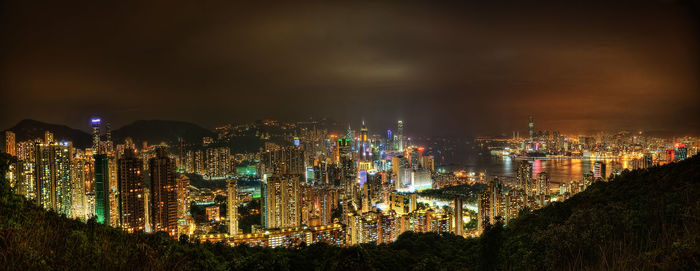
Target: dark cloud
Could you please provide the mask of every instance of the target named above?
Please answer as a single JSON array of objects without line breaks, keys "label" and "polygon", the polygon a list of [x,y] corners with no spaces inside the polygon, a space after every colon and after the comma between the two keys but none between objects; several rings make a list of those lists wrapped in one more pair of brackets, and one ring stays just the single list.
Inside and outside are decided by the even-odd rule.
[{"label": "dark cloud", "polygon": [[146,3],[40,3],[22,2],[2,4],[0,81],[3,117],[0,126],[7,127],[26,117],[84,128],[90,115],[99,114],[117,126],[139,119],[173,119],[191,121],[207,126],[265,118],[290,119],[325,116],[355,123],[364,118],[376,129],[391,128],[399,117],[405,120],[409,131],[422,134],[470,135],[524,130],[527,115],[535,114],[539,128],[569,131],[628,129],[700,133],[698,31],[689,6],[673,2],[583,3],[570,1],[493,4],[397,2],[289,3],[262,6],[237,3],[150,2]]}]

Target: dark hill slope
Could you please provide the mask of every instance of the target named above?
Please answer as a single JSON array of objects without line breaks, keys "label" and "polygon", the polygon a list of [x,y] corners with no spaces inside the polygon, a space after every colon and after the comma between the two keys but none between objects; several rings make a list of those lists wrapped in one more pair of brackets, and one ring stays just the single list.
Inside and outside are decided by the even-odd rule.
[{"label": "dark hill slope", "polygon": [[177,121],[151,120],[139,120],[113,131],[112,134],[114,140],[119,143],[123,142],[126,137],[131,137],[134,141],[138,143],[146,141],[150,144],[158,144],[163,141],[167,143],[176,143],[180,137],[188,143],[201,143],[203,137],[216,137],[215,133],[192,123]]},{"label": "dark hill slope", "polygon": [[73,142],[73,145],[77,147],[84,148],[91,146],[92,139],[90,134],[80,130],[74,129],[64,125],[52,124],[29,119],[26,119],[21,121],[14,126],[8,129],[16,134],[16,142],[39,138],[44,139],[45,132],[48,131],[53,132],[55,140],[60,141],[69,141]]}]

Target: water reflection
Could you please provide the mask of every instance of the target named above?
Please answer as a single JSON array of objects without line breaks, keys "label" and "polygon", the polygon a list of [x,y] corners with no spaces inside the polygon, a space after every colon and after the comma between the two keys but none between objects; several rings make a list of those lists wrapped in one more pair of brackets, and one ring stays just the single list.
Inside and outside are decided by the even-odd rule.
[{"label": "water reflection", "polygon": [[[577,159],[527,159],[533,166],[533,178],[536,178],[538,173],[547,172],[550,177],[550,181],[554,184],[576,180],[581,180],[584,173],[593,171],[595,161],[602,161],[606,163],[606,174],[608,175],[615,170],[623,170],[629,168],[629,160],[621,158],[615,159],[575,158]],[[515,177],[515,173],[517,166],[523,159],[517,158],[493,156],[489,155],[472,155],[468,156],[464,164],[458,164],[441,167],[448,171],[463,170],[474,172],[484,172],[491,176],[502,176]]]}]

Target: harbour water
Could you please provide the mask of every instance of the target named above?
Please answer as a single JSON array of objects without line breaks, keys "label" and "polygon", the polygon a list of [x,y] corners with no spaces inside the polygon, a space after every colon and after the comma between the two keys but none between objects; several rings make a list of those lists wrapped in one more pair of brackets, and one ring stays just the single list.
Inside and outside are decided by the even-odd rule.
[{"label": "harbour water", "polygon": [[593,171],[595,161],[603,161],[606,165],[606,176],[616,170],[622,170],[628,168],[628,161],[624,159],[605,159],[585,158],[559,158],[553,159],[519,158],[515,158],[507,156],[496,156],[485,153],[481,154],[475,153],[466,156],[463,162],[439,167],[439,170],[451,171],[464,170],[468,172],[483,173],[490,177],[497,176],[515,177],[517,168],[521,161],[527,161],[533,165],[533,177],[535,177],[541,172],[547,172],[550,177],[550,181],[553,185],[574,180],[581,180],[584,173]]}]

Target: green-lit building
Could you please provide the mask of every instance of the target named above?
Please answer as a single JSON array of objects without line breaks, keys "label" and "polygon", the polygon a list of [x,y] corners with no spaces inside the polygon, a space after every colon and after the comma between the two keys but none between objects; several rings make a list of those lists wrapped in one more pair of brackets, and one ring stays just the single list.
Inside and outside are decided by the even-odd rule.
[{"label": "green-lit building", "polygon": [[95,213],[98,223],[109,225],[110,219],[109,185],[109,176],[108,157],[104,154],[96,154],[94,158],[95,165],[94,169],[95,173]]}]

